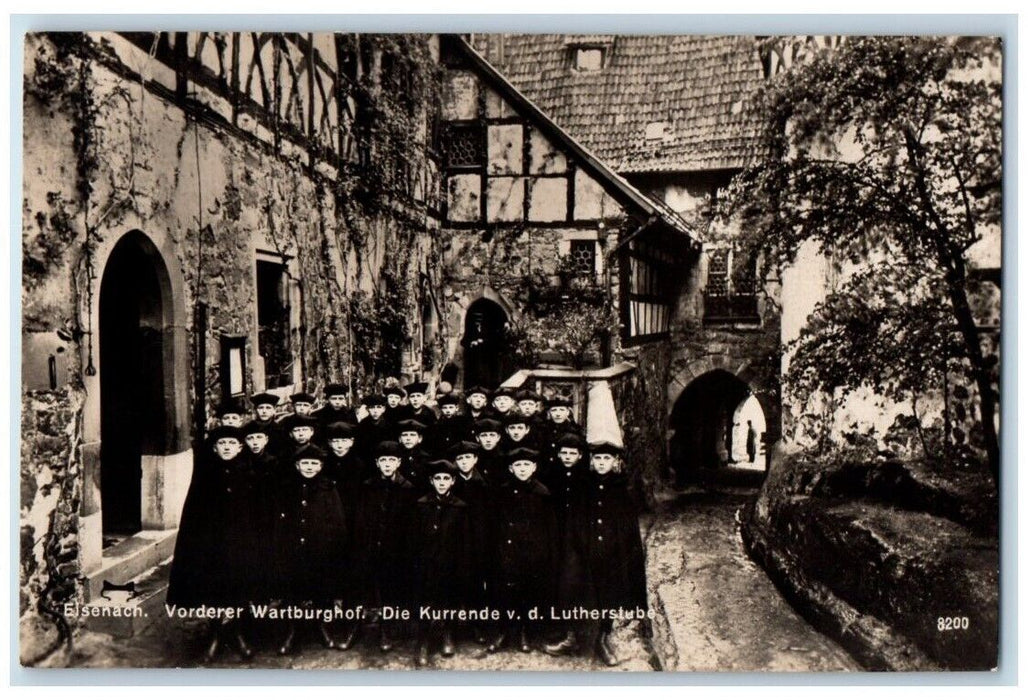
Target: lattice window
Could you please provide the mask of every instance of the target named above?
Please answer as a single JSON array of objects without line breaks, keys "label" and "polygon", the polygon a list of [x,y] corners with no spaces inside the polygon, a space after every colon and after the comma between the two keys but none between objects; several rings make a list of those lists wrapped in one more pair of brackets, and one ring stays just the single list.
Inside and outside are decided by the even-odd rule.
[{"label": "lattice window", "polygon": [[706,323],[737,322],[759,322],[756,292],[756,256],[741,257],[735,250],[727,248],[711,250],[708,255],[707,283],[704,292],[704,319]]},{"label": "lattice window", "polygon": [[442,129],[440,147],[445,156],[449,168],[474,167],[479,167],[483,165],[485,159],[483,130],[478,124],[467,125],[449,124]]},{"label": "lattice window", "polygon": [[587,240],[574,240],[570,242],[569,259],[569,265],[572,271],[581,275],[591,275],[595,273],[596,267],[596,245],[595,241]]},{"label": "lattice window", "polygon": [[729,292],[729,249],[719,249],[711,251],[708,260],[707,284],[706,291],[709,296],[726,296]]},{"label": "lattice window", "polygon": [[665,336],[669,332],[673,305],[676,297],[678,281],[675,262],[664,246],[644,241],[633,241],[621,260],[623,292],[622,311],[622,321],[625,325],[624,339],[641,341]]}]

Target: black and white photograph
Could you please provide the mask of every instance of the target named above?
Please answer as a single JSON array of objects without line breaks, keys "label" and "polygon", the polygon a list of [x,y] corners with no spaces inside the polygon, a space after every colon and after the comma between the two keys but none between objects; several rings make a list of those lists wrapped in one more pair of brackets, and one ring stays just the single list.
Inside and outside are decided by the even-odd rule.
[{"label": "black and white photograph", "polygon": [[29,31],[21,36],[20,130],[21,352],[17,654],[23,669],[276,669],[398,671],[720,672],[996,671],[1000,664],[1000,496],[1001,466],[1000,357],[1004,152],[1004,42],[999,36],[923,34],[449,33],[355,32],[312,22],[306,31],[250,31],[244,17],[224,31]]}]

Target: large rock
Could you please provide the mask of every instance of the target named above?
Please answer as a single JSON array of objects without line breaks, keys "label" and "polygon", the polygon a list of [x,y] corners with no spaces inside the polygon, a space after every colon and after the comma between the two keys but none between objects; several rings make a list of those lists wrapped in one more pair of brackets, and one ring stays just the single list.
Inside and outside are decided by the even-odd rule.
[{"label": "large rock", "polygon": [[[821,627],[841,641],[870,668],[908,670],[939,668],[976,670],[995,668],[998,654],[998,547],[978,506],[964,508],[951,488],[924,485],[902,470],[866,469],[858,479],[847,483],[859,470],[819,471],[795,464],[779,464],[769,477],[742,531],[750,554],[764,566],[789,598]],[[892,493],[873,474],[901,475],[891,482],[907,485]],[[957,521],[926,510],[944,512],[973,525],[974,529]],[[895,502],[923,505],[923,511],[900,507]],[[893,504],[881,497],[895,495]]]}]

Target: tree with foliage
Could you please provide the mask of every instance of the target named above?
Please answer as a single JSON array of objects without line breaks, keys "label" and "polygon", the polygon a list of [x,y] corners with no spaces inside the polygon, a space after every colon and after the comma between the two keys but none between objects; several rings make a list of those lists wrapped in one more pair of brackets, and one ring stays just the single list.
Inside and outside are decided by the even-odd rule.
[{"label": "tree with foliage", "polygon": [[[910,351],[950,353],[946,329],[954,330],[978,393],[984,444],[994,478],[998,479],[998,440],[994,424],[998,398],[968,297],[968,250],[1001,221],[1001,46],[995,38],[899,37],[861,37],[810,55],[808,60],[776,77],[758,99],[767,119],[762,134],[763,160],[734,179],[724,213],[739,217],[747,244],[762,252],[765,265],[780,269],[794,262],[801,247],[811,241],[837,261],[860,267],[874,259],[874,250],[889,256],[892,265],[878,268],[883,277],[860,275],[822,304],[810,333],[828,343],[822,351],[801,343],[799,359],[816,372],[826,372],[826,387],[836,382],[909,387],[939,358],[914,358]],[[923,280],[924,293],[903,291],[915,277]],[[886,288],[894,290],[879,304],[869,297]]]}]

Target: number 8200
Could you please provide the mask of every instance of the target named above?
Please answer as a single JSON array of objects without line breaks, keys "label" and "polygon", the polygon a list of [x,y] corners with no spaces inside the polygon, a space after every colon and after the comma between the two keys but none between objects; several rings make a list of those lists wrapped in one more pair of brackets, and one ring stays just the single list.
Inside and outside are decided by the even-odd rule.
[{"label": "number 8200", "polygon": [[940,631],[961,630],[965,630],[969,628],[969,618],[965,616],[961,616],[947,617],[941,616],[937,618],[937,629]]}]

